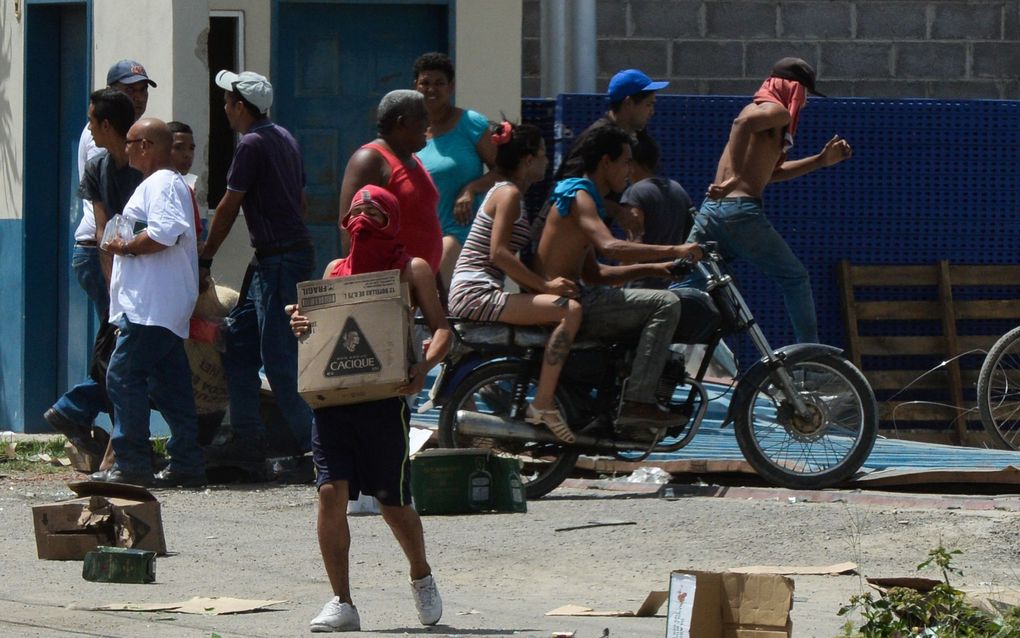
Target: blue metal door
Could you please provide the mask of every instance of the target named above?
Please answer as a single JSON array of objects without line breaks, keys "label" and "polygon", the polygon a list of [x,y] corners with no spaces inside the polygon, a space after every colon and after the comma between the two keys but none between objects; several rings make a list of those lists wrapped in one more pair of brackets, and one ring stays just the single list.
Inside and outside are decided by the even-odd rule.
[{"label": "blue metal door", "polygon": [[[23,331],[17,344],[4,336],[5,347],[22,347],[23,410],[19,416],[26,432],[50,430],[40,416],[69,384],[83,379],[96,324],[86,298],[75,281],[69,265],[74,231],[82,213],[78,199],[76,159],[79,136],[86,121],[89,74],[88,4],[83,1],[64,3],[29,3],[26,12],[25,66],[32,71],[25,88],[25,144],[24,201],[22,220],[23,254]],[[10,398],[10,390],[5,388],[5,401]]]},{"label": "blue metal door", "polygon": [[365,2],[279,2],[275,24],[272,80],[275,94],[273,118],[296,136],[302,148],[308,180],[309,222],[315,241],[320,268],[340,253],[336,226],[340,183],[347,160],[357,148],[375,137],[375,109],[382,96],[392,90],[412,87],[412,63],[422,52],[448,50],[449,10],[446,2],[369,3]]}]

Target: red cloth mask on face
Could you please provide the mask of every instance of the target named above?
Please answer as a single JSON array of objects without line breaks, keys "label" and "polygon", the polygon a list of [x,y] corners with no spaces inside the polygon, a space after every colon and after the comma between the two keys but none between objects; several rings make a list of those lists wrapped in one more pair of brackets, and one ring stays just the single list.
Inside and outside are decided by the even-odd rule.
[{"label": "red cloth mask on face", "polygon": [[[373,185],[367,185],[358,190],[353,199],[349,210],[342,220],[342,226],[350,235],[350,251],[347,257],[339,261],[329,273],[330,278],[396,269],[401,270],[411,259],[405,250],[403,244],[396,239],[399,229],[399,204],[394,195],[383,188]],[[374,207],[387,217],[387,223],[382,225],[364,214],[352,215],[352,210],[361,205]]]},{"label": "red cloth mask on face", "polygon": [[784,107],[790,112],[791,118],[784,134],[783,152],[784,156],[792,146],[801,110],[806,100],[806,88],[798,81],[774,77],[769,77],[754,95],[753,100],[756,105],[765,102],[771,102]]}]

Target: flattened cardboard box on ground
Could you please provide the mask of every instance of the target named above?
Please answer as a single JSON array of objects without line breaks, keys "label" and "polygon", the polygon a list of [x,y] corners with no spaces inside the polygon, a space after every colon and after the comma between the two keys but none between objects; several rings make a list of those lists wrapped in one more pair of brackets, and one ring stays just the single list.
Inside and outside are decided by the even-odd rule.
[{"label": "flattened cardboard box on ground", "polygon": [[86,554],[100,546],[132,548],[152,551],[159,555],[166,555],[166,544],[162,525],[160,504],[150,492],[137,486],[86,481],[68,483],[68,487],[80,497],[71,500],[35,506],[32,511],[38,558],[53,560],[83,560]]},{"label": "flattened cardboard box on ground", "polygon": [[309,332],[298,341],[298,390],[307,403],[314,408],[356,403],[396,396],[398,388],[407,382],[411,321],[409,288],[400,282],[400,270],[392,270],[346,277],[298,283],[298,303],[311,324]]},{"label": "flattened cardboard box on ground", "polygon": [[776,574],[746,574],[730,572],[674,571],[670,577],[669,599],[667,615],[667,638],[788,638],[792,636],[792,624],[789,616],[793,601],[794,583],[789,578]]}]

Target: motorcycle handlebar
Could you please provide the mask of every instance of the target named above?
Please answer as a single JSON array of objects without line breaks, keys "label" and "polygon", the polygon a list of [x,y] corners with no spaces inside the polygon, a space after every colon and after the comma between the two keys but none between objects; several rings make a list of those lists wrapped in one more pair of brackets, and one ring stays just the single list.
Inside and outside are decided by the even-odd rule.
[{"label": "motorcycle handlebar", "polygon": [[[696,268],[696,264],[691,260],[687,258],[678,258],[671,263],[669,270],[671,276],[675,279],[681,279],[685,278]],[[718,244],[713,241],[708,241],[699,244],[703,254],[703,259],[715,261],[716,259]]]}]

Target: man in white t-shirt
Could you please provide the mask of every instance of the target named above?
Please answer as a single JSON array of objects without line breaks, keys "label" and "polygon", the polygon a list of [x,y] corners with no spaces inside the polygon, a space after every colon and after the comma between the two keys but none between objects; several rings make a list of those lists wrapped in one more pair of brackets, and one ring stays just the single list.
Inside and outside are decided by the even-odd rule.
[{"label": "man in white t-shirt", "polygon": [[[204,458],[197,440],[197,417],[191,381],[192,372],[183,346],[198,293],[198,271],[196,233],[197,208],[192,193],[171,162],[172,134],[164,121],[148,117],[133,124],[126,139],[129,164],[146,176],[125,206],[122,215],[141,229],[128,241],[116,238],[106,249],[115,255],[111,283],[110,321],[120,330],[107,373],[107,389],[114,408],[113,448],[116,460],[112,468],[91,475],[93,480],[144,485],[197,487],[205,484]],[[171,459],[168,467],[154,476],[151,472],[149,448],[149,397],[171,428],[167,448]]]},{"label": "man in white t-shirt", "polygon": [[[98,249],[97,242],[105,229],[105,217],[97,221],[91,199],[82,199],[83,216],[75,231],[72,264],[78,282],[92,303],[101,323],[107,321],[110,303],[109,284],[111,257]],[[52,427],[92,454],[101,455],[106,445],[93,438],[92,422],[100,412],[108,411],[108,401],[103,388],[87,376],[85,381],[66,393],[42,416]],[[110,67],[107,76],[108,88],[116,89],[129,97],[134,109],[134,120],[138,120],[146,111],[149,87],[156,87],[156,83],[149,79],[143,66],[134,60],[121,60]],[[105,151],[96,142],[87,123],[80,136],[77,163],[79,180],[84,179],[86,162]]]}]

